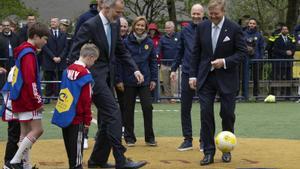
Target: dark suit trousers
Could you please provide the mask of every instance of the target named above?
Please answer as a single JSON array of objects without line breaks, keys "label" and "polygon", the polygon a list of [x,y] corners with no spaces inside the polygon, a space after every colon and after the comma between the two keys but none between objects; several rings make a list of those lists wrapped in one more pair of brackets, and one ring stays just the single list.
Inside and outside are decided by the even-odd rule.
[{"label": "dark suit trousers", "polygon": [[195,94],[195,90],[192,90],[189,85],[189,75],[186,73],[182,72],[182,74],[181,79],[182,77],[181,84],[181,118],[182,132],[185,140],[189,140],[192,141],[193,139],[192,134],[193,136],[192,129],[191,112],[193,97]]},{"label": "dark suit trousers", "polygon": [[119,107],[121,112],[122,122],[122,126],[124,126],[124,117],[125,119],[124,114],[125,109],[124,100],[124,92],[120,91],[116,88],[115,89],[117,96]]},{"label": "dark suit trousers", "polygon": [[93,96],[93,101],[96,106],[98,110],[98,117],[100,120],[100,127],[98,127],[98,131],[96,137],[96,141],[91,155],[90,160],[98,164],[102,164],[107,162],[110,152],[111,148],[113,149],[113,153],[117,166],[121,166],[125,163],[125,158],[124,154],[126,149],[121,143],[122,126],[121,121],[121,114],[118,106],[111,90],[105,81],[102,82],[98,81],[98,86],[96,86],[101,88],[97,94]]},{"label": "dark suit trousers", "polygon": [[4,159],[5,163],[11,161],[18,149],[18,145],[17,145],[19,141],[20,133],[20,123],[17,121],[10,121],[12,122],[8,122],[8,131],[7,129],[8,134],[8,138],[6,146],[5,155]]},{"label": "dark suit trousers", "polygon": [[[52,70],[54,71],[44,71],[44,80],[47,81],[60,81],[62,76],[62,71],[58,71]],[[51,96],[53,95],[58,96],[59,90],[59,86],[60,86],[59,84],[49,83],[47,85],[46,83],[45,92],[45,96]]]},{"label": "dark suit trousers", "polygon": [[201,138],[204,144],[204,154],[215,154],[215,145],[214,140],[215,130],[214,107],[214,100],[217,93],[218,92],[220,96],[221,106],[220,115],[222,119],[222,127],[223,131],[229,131],[234,132],[234,128],[235,116],[234,112],[235,108],[235,102],[236,92],[225,94],[221,92],[217,82],[217,77],[215,72],[210,72],[205,82],[203,87],[199,91],[199,98],[201,110],[201,129],[202,133]]},{"label": "dark suit trousers", "polygon": [[155,140],[153,128],[153,109],[152,102],[151,93],[149,89],[149,86],[133,87],[125,86],[125,89],[124,96],[126,99],[124,100],[125,110],[124,122],[125,130],[124,136],[126,142],[136,142],[136,138],[134,132],[134,114],[136,98],[137,94],[140,98],[143,113],[144,121],[145,141],[147,142]]}]

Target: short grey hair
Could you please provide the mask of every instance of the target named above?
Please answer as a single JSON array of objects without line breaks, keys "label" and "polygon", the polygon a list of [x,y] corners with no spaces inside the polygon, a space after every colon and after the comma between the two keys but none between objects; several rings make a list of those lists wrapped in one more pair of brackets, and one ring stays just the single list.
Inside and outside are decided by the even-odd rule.
[{"label": "short grey hair", "polygon": [[124,0],[103,0],[103,4],[101,4],[109,7],[111,7],[115,6],[116,3],[119,2],[123,4],[124,4]]},{"label": "short grey hair", "polygon": [[175,25],[173,21],[167,21],[165,24],[166,27],[167,25],[172,27],[175,28]]},{"label": "short grey hair", "polygon": [[84,44],[81,48],[80,53],[80,57],[94,57],[98,58],[99,56],[99,49],[95,44],[91,43],[88,43]]}]

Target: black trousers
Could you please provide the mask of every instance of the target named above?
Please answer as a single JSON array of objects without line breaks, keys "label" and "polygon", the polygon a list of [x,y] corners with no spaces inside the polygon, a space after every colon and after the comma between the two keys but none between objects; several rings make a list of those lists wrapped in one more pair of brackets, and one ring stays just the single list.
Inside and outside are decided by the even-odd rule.
[{"label": "black trousers", "polygon": [[99,82],[97,87],[100,89],[93,97],[93,101],[98,110],[98,119],[100,119],[100,123],[98,129],[96,137],[96,141],[91,155],[89,161],[99,164],[103,164],[107,162],[111,149],[113,150],[113,154],[116,162],[117,167],[124,165],[126,159],[124,155],[126,149],[121,143],[122,129],[121,118],[121,114],[119,108],[111,90],[106,82]]},{"label": "black trousers", "polygon": [[195,94],[195,90],[192,90],[189,85],[189,76],[188,74],[183,72],[181,78],[181,120],[182,132],[185,140],[193,141],[192,123],[191,116],[191,112],[193,100],[193,98]]},{"label": "black trousers", "polygon": [[[62,71],[58,71],[52,70],[54,71],[44,71],[44,80],[47,81],[57,81],[61,80],[62,76]],[[50,96],[54,95],[57,96],[59,92],[59,86],[61,85],[52,83],[47,83],[45,89],[45,96]]]},{"label": "black trousers", "polygon": [[125,111],[124,98],[124,92],[120,91],[116,88],[115,89],[117,96],[119,107],[121,112],[122,122],[122,126],[124,126],[124,120],[125,116],[124,111]]},{"label": "black trousers", "polygon": [[253,85],[253,96],[258,96],[260,94],[259,87],[259,80],[261,79],[262,73],[263,63],[261,62],[253,62],[252,66],[251,64],[252,71]]},{"label": "black trousers", "polygon": [[69,168],[72,169],[83,169],[82,163],[83,157],[83,133],[84,127],[83,123],[77,125],[71,124],[71,125],[67,127],[62,129],[63,137],[66,150],[69,162]]},{"label": "black trousers", "polygon": [[134,132],[134,113],[136,100],[136,96],[140,97],[141,104],[143,113],[144,121],[145,141],[147,142],[155,140],[155,138],[153,128],[153,110],[151,94],[150,90],[148,85],[146,86],[135,87],[125,86],[124,96],[126,99],[124,100],[124,104],[126,105],[125,109],[124,122],[125,130],[124,137],[126,142],[136,142],[136,138]]},{"label": "black trousers", "polygon": [[234,115],[235,106],[235,102],[236,92],[226,94],[221,92],[217,82],[217,78],[214,72],[210,72],[205,82],[203,87],[199,91],[199,98],[201,110],[201,124],[202,130],[201,128],[202,133],[201,138],[204,144],[204,154],[215,154],[215,144],[214,140],[215,130],[214,107],[214,102],[216,94],[219,93],[220,97],[221,107],[220,114],[222,121],[222,131],[229,131],[234,132],[235,114]]},{"label": "black trousers", "polygon": [[8,131],[7,129],[8,134],[8,138],[6,146],[5,154],[4,159],[5,163],[11,161],[18,149],[18,144],[20,136],[20,123],[17,121],[12,121],[8,122]]}]

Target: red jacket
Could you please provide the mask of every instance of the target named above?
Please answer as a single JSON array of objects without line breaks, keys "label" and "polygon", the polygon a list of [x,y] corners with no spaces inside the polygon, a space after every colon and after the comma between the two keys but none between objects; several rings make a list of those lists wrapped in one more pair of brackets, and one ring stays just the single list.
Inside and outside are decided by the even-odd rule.
[{"label": "red jacket", "polygon": [[[92,119],[91,106],[92,102],[91,95],[91,84],[89,83],[85,85],[84,85],[81,90],[80,96],[77,103],[76,111],[76,115],[73,120],[72,124],[79,124],[83,122],[85,125],[89,126]],[[76,79],[77,79],[89,73],[88,69],[85,67],[84,63],[80,62],[81,61],[77,61],[73,64],[71,65],[66,69],[71,70],[73,70],[79,72],[79,73]]]},{"label": "red jacket", "polygon": [[[20,92],[19,98],[16,100],[12,100],[12,106],[13,112],[26,112],[35,110],[39,108],[43,105],[42,100],[41,93],[38,93],[36,82],[37,72],[36,68],[37,68],[36,56],[34,54],[30,53],[28,54],[22,58],[21,63],[21,69],[23,80],[23,85]],[[20,46],[16,47],[14,50],[15,57],[17,57],[20,52],[25,48],[29,47],[36,51],[36,47],[31,44],[27,42],[23,42]]]}]

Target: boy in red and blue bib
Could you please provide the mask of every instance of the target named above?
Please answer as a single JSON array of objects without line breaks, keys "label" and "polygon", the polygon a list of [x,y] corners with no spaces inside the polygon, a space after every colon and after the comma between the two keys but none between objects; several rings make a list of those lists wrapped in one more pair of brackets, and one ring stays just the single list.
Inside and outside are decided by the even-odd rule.
[{"label": "boy in red and blue bib", "polygon": [[83,141],[84,139],[83,135],[84,129],[89,127],[92,119],[91,110],[92,96],[92,85],[93,81],[91,73],[86,68],[92,66],[99,55],[99,51],[97,47],[93,44],[86,44],[81,48],[79,60],[76,61],[65,70],[64,71],[62,77],[61,88],[56,106],[53,114],[52,123],[62,128],[63,137],[68,158],[69,158],[69,169],[82,169],[83,149]]}]

